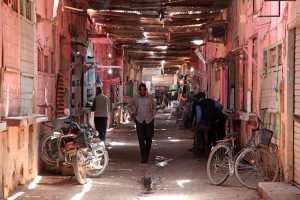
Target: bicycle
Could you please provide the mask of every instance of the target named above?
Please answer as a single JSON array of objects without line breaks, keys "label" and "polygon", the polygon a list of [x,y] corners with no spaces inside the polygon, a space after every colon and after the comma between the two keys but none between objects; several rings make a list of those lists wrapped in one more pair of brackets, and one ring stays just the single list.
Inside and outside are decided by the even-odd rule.
[{"label": "bicycle", "polygon": [[229,176],[233,176],[235,174],[240,183],[251,189],[257,189],[258,183],[268,181],[275,181],[279,174],[279,165],[274,153],[277,149],[277,145],[273,144],[273,152],[269,151],[271,139],[273,134],[271,130],[260,128],[261,121],[257,116],[258,122],[258,128],[252,129],[252,133],[245,146],[236,156],[235,153],[236,148],[235,141],[237,138],[238,132],[231,133],[226,135],[226,139],[218,141],[216,146],[210,152],[207,165],[207,175],[212,185],[220,185],[224,183]]}]

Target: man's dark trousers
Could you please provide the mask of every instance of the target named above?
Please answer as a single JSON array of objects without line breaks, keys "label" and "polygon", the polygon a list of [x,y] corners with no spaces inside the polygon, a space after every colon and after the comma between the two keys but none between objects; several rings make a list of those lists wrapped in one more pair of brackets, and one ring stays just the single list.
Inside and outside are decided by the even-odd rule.
[{"label": "man's dark trousers", "polygon": [[152,140],[154,133],[154,120],[151,121],[151,122],[147,124],[145,121],[142,123],[138,123],[140,122],[136,121],[136,126],[139,143],[141,155],[142,161],[146,162],[148,161],[148,157],[150,153],[151,148]]},{"label": "man's dark trousers", "polygon": [[94,121],[96,130],[99,132],[99,137],[101,141],[105,141],[106,140],[106,136],[107,122],[108,118],[106,117],[94,117]]}]

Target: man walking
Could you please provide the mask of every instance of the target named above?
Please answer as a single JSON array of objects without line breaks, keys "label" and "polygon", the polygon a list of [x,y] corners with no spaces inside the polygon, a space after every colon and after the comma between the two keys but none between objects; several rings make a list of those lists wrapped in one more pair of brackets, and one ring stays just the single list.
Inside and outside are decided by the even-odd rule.
[{"label": "man walking", "polygon": [[105,142],[106,138],[107,121],[109,112],[110,110],[110,98],[102,94],[102,89],[99,87],[97,87],[96,90],[96,96],[94,99],[93,104],[91,110],[94,111],[94,121],[96,130],[99,132],[99,137],[101,140],[101,141]]},{"label": "man walking", "polygon": [[141,163],[147,163],[149,156],[151,148],[152,140],[154,133],[154,119],[156,112],[155,102],[153,96],[147,93],[147,89],[145,84],[141,83],[138,88],[138,94],[137,96],[133,98],[132,105],[132,111],[131,113],[133,118],[135,119],[138,139],[139,140],[139,144],[141,156]]}]

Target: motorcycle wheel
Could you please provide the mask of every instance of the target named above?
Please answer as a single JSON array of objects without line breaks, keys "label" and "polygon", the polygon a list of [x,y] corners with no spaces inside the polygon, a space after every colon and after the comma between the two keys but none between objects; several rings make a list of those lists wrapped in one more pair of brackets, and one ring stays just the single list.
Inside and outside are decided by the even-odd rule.
[{"label": "motorcycle wheel", "polygon": [[86,183],[87,181],[87,172],[86,167],[84,163],[84,159],[85,161],[83,154],[79,151],[78,150],[77,154],[71,157],[71,161],[75,176],[78,183],[82,185]]},{"label": "motorcycle wheel", "polygon": [[[51,139],[52,136],[53,138],[53,134],[47,134],[41,139],[39,147],[40,157],[46,164],[51,165],[56,165],[57,163],[56,159],[57,155],[55,156],[52,151],[52,146],[56,146],[57,148],[57,139]],[[57,154],[59,153],[57,152],[56,152]]]},{"label": "motorcycle wheel", "polygon": [[94,160],[91,160],[87,169],[87,175],[92,178],[98,177],[102,175],[106,169],[108,165],[109,161],[109,156],[107,151],[105,148],[101,148],[101,149],[96,150],[96,154],[93,159]]}]

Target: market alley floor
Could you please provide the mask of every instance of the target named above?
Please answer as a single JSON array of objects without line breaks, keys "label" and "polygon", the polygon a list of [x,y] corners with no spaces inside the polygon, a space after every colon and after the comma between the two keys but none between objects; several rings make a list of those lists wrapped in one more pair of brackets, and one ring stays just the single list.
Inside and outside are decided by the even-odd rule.
[{"label": "market alley floor", "polygon": [[110,158],[110,162],[108,167],[104,174],[99,178],[90,179],[88,183],[84,185],[77,185],[75,178],[70,178],[70,176],[44,175],[40,175],[34,182],[29,185],[23,186],[11,194],[9,200],[55,199],[74,200],[145,200],[149,199],[154,200],[220,200],[231,199],[254,200],[260,199],[256,191],[245,188],[237,181],[236,177],[230,177],[222,186],[214,186],[210,184],[206,174],[206,166],[207,158],[195,155],[187,151],[192,146],[192,131],[181,129],[179,124],[168,114],[159,114],[155,122],[156,129],[150,157],[148,164],[141,164],[140,160],[138,143],[133,123],[126,124],[122,124],[120,129],[113,130],[108,133],[108,139],[109,145],[107,146]]}]

